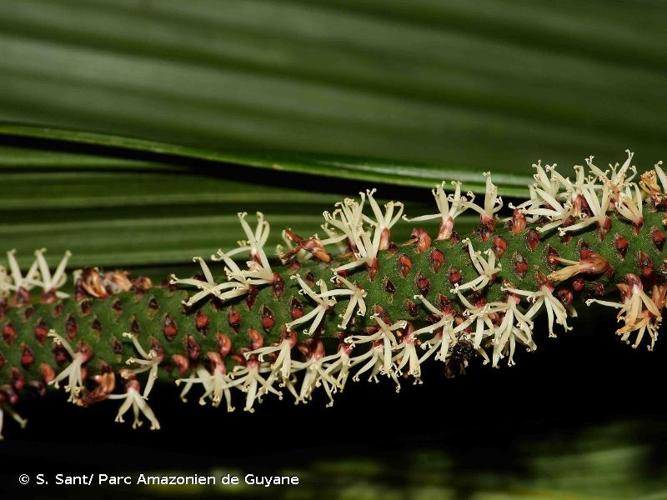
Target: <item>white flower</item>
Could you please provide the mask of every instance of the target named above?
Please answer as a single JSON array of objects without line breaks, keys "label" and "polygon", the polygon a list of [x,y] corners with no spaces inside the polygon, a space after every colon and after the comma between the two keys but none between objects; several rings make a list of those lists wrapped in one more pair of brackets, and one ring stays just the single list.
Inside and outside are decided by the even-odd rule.
[{"label": "white flower", "polygon": [[231,375],[233,380],[224,387],[237,387],[241,390],[246,393],[246,401],[244,410],[251,413],[254,412],[254,402],[261,400],[261,396],[270,392],[282,399],[282,393],[272,386],[271,380],[265,378],[260,374],[272,371],[267,364],[263,364],[255,359],[249,359],[245,366],[238,365],[233,368]]},{"label": "white flower", "polygon": [[508,365],[511,366],[515,365],[513,357],[515,351],[516,341],[526,346],[528,351],[536,349],[536,345],[532,338],[533,322],[520,311],[517,306],[520,301],[520,297],[513,295],[509,295],[506,302],[498,302],[493,304],[495,311],[504,313],[503,318],[500,324],[492,330],[493,337],[492,341],[493,345],[492,366],[497,368],[499,360],[507,355],[509,356]]},{"label": "white flower", "polygon": [[113,394],[106,397],[115,401],[115,399],[124,400],[116,416],[115,421],[120,423],[124,422],[123,416],[131,409],[133,410],[134,418],[132,426],[133,430],[139,427],[144,423],[139,418],[141,413],[148,419],[151,424],[150,430],[160,430],[160,425],[154,413],[146,401],[146,397],[140,393],[140,388],[139,383],[134,379],[127,381],[125,394]]},{"label": "white flower", "polygon": [[354,251],[360,238],[360,234],[364,232],[363,225],[363,209],[365,201],[365,194],[361,193],[361,203],[348,197],[341,202],[336,203],[336,209],[331,213],[325,211],[323,215],[327,224],[336,230],[343,233],[343,236],[335,237],[329,241],[325,240],[321,243],[326,244],[338,242],[346,238]]},{"label": "white flower", "polygon": [[485,359],[485,363],[488,358],[485,353],[481,348],[482,341],[490,335],[494,328],[493,322],[490,316],[496,312],[492,304],[484,304],[474,305],[469,302],[466,297],[461,294],[458,287],[452,291],[456,292],[459,299],[466,308],[463,314],[467,319],[458,326],[456,330],[463,330],[474,323],[473,346]]},{"label": "white flower", "polygon": [[422,349],[428,350],[419,360],[421,363],[437,352],[435,359],[445,362],[449,351],[449,347],[456,342],[456,334],[468,326],[465,323],[463,327],[454,327],[455,316],[452,313],[439,310],[429,301],[421,295],[415,295],[413,298],[420,301],[428,309],[430,313],[439,318],[435,323],[428,325],[417,330],[411,334],[416,337],[425,334],[435,334],[432,338],[427,340],[422,343]]},{"label": "white flower", "polygon": [[64,285],[66,281],[65,269],[68,261],[72,254],[67,250],[52,276],[47,262],[43,255],[46,249],[35,250],[36,262],[39,268],[39,278],[33,277],[29,277],[29,272],[25,279],[35,286],[39,286],[43,289],[44,293],[55,292],[58,298],[65,298],[69,295],[57,290]]},{"label": "white flower", "polygon": [[368,335],[352,335],[344,340],[353,346],[357,344],[368,343],[373,344],[367,352],[351,359],[351,366],[355,366],[365,361],[367,361],[354,376],[353,380],[358,381],[361,374],[372,369],[369,379],[377,382],[377,374],[383,374],[393,379],[397,386],[397,393],[400,389],[400,385],[394,373],[392,355],[397,342],[394,331],[405,328],[408,322],[404,321],[398,321],[388,326],[377,314],[370,317],[375,320],[379,327],[376,333]]},{"label": "white flower", "polygon": [[342,392],[347,382],[349,375],[349,371],[351,367],[351,361],[350,354],[352,347],[348,344],[343,342],[339,346],[337,352],[329,357],[325,373],[335,381],[337,389]]},{"label": "white flower", "polygon": [[634,185],[635,190],[634,197],[630,186],[625,191],[619,192],[615,207],[618,213],[630,221],[636,226],[639,227],[643,225],[643,201],[641,192],[638,186]]},{"label": "white flower", "polygon": [[154,384],[157,379],[159,366],[162,360],[162,356],[160,356],[156,350],[152,348],[147,352],[143,348],[134,334],[127,332],[123,332],[123,337],[131,339],[137,352],[142,358],[131,357],[126,360],[126,364],[130,365],[134,364],[140,366],[133,368],[126,368],[121,371],[121,375],[125,378],[133,378],[138,374],[149,371],[144,391],[144,397],[147,398],[151,391]]},{"label": "white flower", "polygon": [[324,356],[325,352],[322,342],[318,341],[316,347],[305,362],[295,361],[292,362],[294,370],[304,370],[304,375],[300,390],[296,402],[306,402],[312,398],[312,394],[315,388],[322,386],[330,400],[326,407],[330,407],[334,404],[333,395],[337,390],[339,382],[328,369],[326,365],[332,360],[340,358],[336,355]]},{"label": "white flower", "polygon": [[402,340],[394,349],[394,355],[392,359],[395,365],[395,370],[397,375],[401,374],[406,366],[408,367],[407,374],[415,378],[415,384],[421,384],[421,359],[417,353],[416,346],[417,338],[409,328]]},{"label": "white flower", "polygon": [[339,288],[327,291],[320,295],[323,297],[332,297],[349,296],[349,301],[345,311],[340,317],[342,318],[341,322],[338,326],[342,329],[346,328],[355,311],[357,315],[362,316],[366,315],[366,305],[364,300],[367,294],[365,290],[352,283],[344,277],[339,275],[334,275],[331,280],[345,286],[347,288]]},{"label": "white flower", "polygon": [[253,356],[257,356],[260,362],[263,362],[264,356],[278,352],[278,356],[271,366],[271,378],[279,375],[281,380],[285,381],[289,379],[292,372],[292,366],[291,352],[298,340],[297,335],[293,332],[288,331],[283,340],[278,345],[262,347],[248,352],[243,355],[248,359]]},{"label": "white flower", "polygon": [[270,227],[264,216],[261,212],[256,212],[257,221],[257,225],[254,232],[250,227],[246,219],[248,213],[242,212],[238,214],[241,225],[248,240],[239,242],[243,249],[247,248],[250,252],[251,260],[247,262],[248,270],[238,271],[244,278],[249,278],[253,285],[266,284],[273,282],[273,273],[268,259],[265,253],[264,248],[270,233]]},{"label": "white flower", "polygon": [[[553,329],[554,323],[559,324],[564,327],[566,331],[573,329],[567,325],[567,319],[568,313],[564,306],[557,298],[553,296],[553,286],[548,283],[543,283],[537,291],[530,291],[507,287],[502,289],[521,296],[527,297],[528,301],[534,303],[524,316],[528,319],[532,319],[544,305],[547,313],[549,337],[556,337]],[[574,311],[571,315],[576,315],[576,311]]]},{"label": "white flower", "polygon": [[90,357],[90,353],[86,350],[75,352],[69,342],[53,330],[50,330],[47,335],[52,338],[54,344],[62,346],[68,353],[72,359],[71,363],[58,374],[49,384],[59,388],[59,382],[67,378],[68,382],[64,387],[69,394],[68,401],[78,404],[80,400],[79,395],[84,386],[82,376],[82,366]]},{"label": "white flower", "polygon": [[605,185],[602,190],[602,198],[599,199],[594,185],[588,185],[582,189],[582,194],[588,205],[593,215],[581,218],[580,221],[572,225],[559,228],[559,232],[562,237],[567,232],[574,232],[585,228],[592,224],[598,223],[598,227],[603,228],[608,220],[607,213],[609,209],[611,200],[611,190]]},{"label": "white flower", "polygon": [[206,405],[206,398],[210,398],[213,406],[215,407],[219,406],[224,396],[227,402],[227,411],[232,413],[235,409],[231,403],[231,393],[230,388],[233,387],[233,381],[227,374],[224,362],[218,353],[208,353],[208,358],[213,362],[213,367],[211,373],[201,365],[196,370],[197,377],[190,377],[176,380],[176,386],[184,382],[185,386],[180,395],[181,399],[185,402],[185,397],[191,388],[193,384],[200,384],[204,387],[204,392],[199,400],[199,405]]},{"label": "white flower", "polygon": [[467,244],[470,258],[473,265],[480,276],[462,285],[457,285],[457,288],[449,290],[452,294],[457,290],[461,291],[469,289],[476,291],[482,289],[494,279],[496,274],[501,270],[500,262],[496,268],[496,256],[493,250],[489,249],[484,252],[489,259],[484,259],[479,251],[475,251],[470,241],[467,237],[462,243]]},{"label": "white flower", "polygon": [[[516,206],[509,202],[510,209],[520,209],[525,214],[530,216],[526,218],[530,222],[535,222],[540,216],[532,213],[532,210],[542,206],[543,199],[536,194],[536,189],[540,189],[555,199],[559,198],[559,190],[561,186],[561,182],[554,176],[555,168],[555,164],[542,167],[541,160],[531,166],[537,171],[533,176],[535,182],[528,186],[529,190],[529,199]],[[547,171],[551,173],[551,177],[547,176]]]},{"label": "white flower", "polygon": [[484,172],[483,174],[486,179],[485,199],[483,207],[478,206],[471,201],[466,203],[466,206],[479,213],[483,224],[491,229],[493,229],[495,218],[495,214],[501,210],[503,206],[502,198],[498,196],[498,187],[492,183],[490,172]]},{"label": "white flower", "polygon": [[347,250],[343,241],[347,239],[347,235],[345,234],[339,235],[331,228],[326,224],[322,224],[321,227],[326,234],[327,234],[328,238],[320,241],[322,246],[331,245],[335,245],[336,249],[339,254],[343,254]]},{"label": "white flower", "polygon": [[[617,285],[623,296],[623,302],[616,302],[593,299],[586,300],[586,305],[597,303],[609,307],[620,309],[617,319],[624,322],[624,326],[616,331],[626,343],[633,332],[637,332],[637,338],[632,347],[637,348],[640,344],[646,332],[650,336],[651,342],[648,348],[652,350],[657,339],[662,316],[660,309],[654,300],[645,293],[641,281],[636,275],[629,274],[625,277],[629,284],[622,283]],[[657,285],[654,290],[654,296],[660,295]]]},{"label": "white flower", "polygon": [[474,196],[470,194],[470,199],[461,196],[461,182],[451,182],[455,187],[455,191],[453,195],[448,196],[444,190],[445,183],[432,190],[439,213],[411,218],[404,217],[405,221],[416,222],[431,220],[440,218],[441,222],[437,239],[440,240],[449,240],[453,234],[454,222],[456,218],[464,212],[474,200]]},{"label": "white flower", "polygon": [[[590,156],[586,161],[589,168],[599,179],[606,186],[610,189],[613,199],[617,200],[620,194],[627,189],[630,185],[637,172],[636,167],[630,165],[634,154],[630,150],[625,150],[628,156],[626,160],[619,169],[618,164],[614,165],[610,165],[610,171],[603,171],[592,163],[594,156]],[[633,174],[626,178],[629,172]]]},{"label": "white flower", "polygon": [[210,295],[224,301],[246,294],[250,288],[250,284],[243,276],[237,265],[229,258],[229,254],[224,254],[219,250],[220,260],[225,260],[237,273],[237,277],[243,281],[234,280],[218,283],[215,280],[206,262],[200,257],[194,257],[193,262],[199,262],[206,281],[193,278],[178,279],[175,275],[171,276],[170,284],[179,285],[193,286],[201,290],[182,302],[189,308],[190,307]]},{"label": "white flower", "polygon": [[13,284],[5,283],[3,290],[12,290],[16,292],[22,289],[27,291],[31,290],[34,285],[34,281],[38,278],[39,274],[38,267],[38,262],[34,261],[25,276],[23,276],[15,256],[16,250],[11,250],[7,252],[7,259],[11,277]]},{"label": "white flower", "polygon": [[378,246],[379,250],[385,250],[389,247],[390,237],[390,230],[400,219],[404,209],[404,205],[399,202],[391,201],[385,204],[385,211],[383,212],[374,198],[375,189],[366,191],[366,196],[376,219],[363,215],[364,220],[375,227],[374,236],[374,240],[379,239]]},{"label": "white flower", "polygon": [[324,280],[319,280],[317,283],[321,289],[319,294],[313,291],[307,283],[297,274],[290,277],[297,280],[301,288],[299,294],[307,296],[317,304],[313,310],[301,317],[285,324],[287,329],[292,329],[293,326],[311,321],[310,327],[302,332],[308,336],[316,331],[323,319],[327,311],[333,307],[336,303],[335,299],[327,295],[328,289]]}]

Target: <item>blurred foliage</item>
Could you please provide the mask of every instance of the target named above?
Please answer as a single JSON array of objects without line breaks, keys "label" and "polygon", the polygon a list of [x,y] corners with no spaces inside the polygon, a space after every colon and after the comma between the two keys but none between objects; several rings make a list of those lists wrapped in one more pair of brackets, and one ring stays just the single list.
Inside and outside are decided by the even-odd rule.
[{"label": "blurred foliage", "polygon": [[448,0],[415,0],[410,2],[375,0],[268,1],[264,0],[195,1],[165,0],[0,0],[0,117],[5,120],[51,125],[223,149],[235,147],[359,155],[410,161],[426,161],[479,172],[492,169],[496,174],[523,172],[538,158],[568,166],[593,153],[603,162],[620,160],[627,146],[637,151],[642,164],[659,160],[667,126],[663,118],[667,109],[667,62],[665,25],[667,6],[659,1]]}]

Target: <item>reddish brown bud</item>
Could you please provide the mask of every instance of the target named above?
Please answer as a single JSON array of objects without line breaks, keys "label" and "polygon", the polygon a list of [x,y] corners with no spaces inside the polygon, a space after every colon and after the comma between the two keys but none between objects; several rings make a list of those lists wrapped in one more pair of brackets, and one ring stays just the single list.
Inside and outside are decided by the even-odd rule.
[{"label": "reddish brown bud", "polygon": [[647,254],[642,251],[640,251],[638,255],[638,262],[641,272],[642,277],[647,278],[652,278],[654,274],[654,265],[652,260]]},{"label": "reddish brown bud", "polygon": [[261,321],[262,325],[265,330],[270,330],[275,324],[275,320],[273,312],[267,307],[263,305],[261,312]]},{"label": "reddish brown bud", "polygon": [[501,258],[504,254],[508,248],[508,244],[506,240],[500,236],[495,236],[493,240],[493,250],[497,258]]},{"label": "reddish brown bud", "polygon": [[546,259],[548,265],[552,267],[554,267],[558,265],[560,261],[558,252],[552,247],[548,247]]},{"label": "reddish brown bud", "polygon": [[227,319],[230,326],[232,328],[236,331],[239,329],[241,321],[241,315],[234,307],[230,307],[228,311]]},{"label": "reddish brown bud", "polygon": [[417,277],[415,282],[416,286],[419,291],[421,295],[426,296],[428,293],[430,289],[430,283],[429,279],[424,276],[420,273]]},{"label": "reddish brown bud", "polygon": [[412,266],[412,260],[406,254],[400,254],[397,260],[399,274],[404,278],[410,273]]},{"label": "reddish brown bud", "polygon": [[89,314],[92,309],[92,302],[89,300],[85,299],[81,301],[80,306],[81,312],[84,316],[88,314]]},{"label": "reddish brown bud", "polygon": [[480,238],[483,242],[485,242],[489,240],[493,233],[493,230],[492,230],[485,226],[481,226],[478,230],[478,234]]},{"label": "reddish brown bud", "polygon": [[24,368],[28,368],[34,361],[34,354],[31,348],[25,343],[21,343],[20,347],[21,351],[21,363]]},{"label": "reddish brown bud", "polygon": [[514,269],[517,274],[520,278],[524,277],[528,271],[529,266],[525,259],[524,259],[522,255],[518,254],[514,257]]},{"label": "reddish brown bud", "polygon": [[172,341],[177,334],[177,326],[176,324],[169,314],[167,314],[164,319],[163,330],[164,336],[168,341]]},{"label": "reddish brown bud", "polygon": [[573,280],[572,285],[573,290],[578,293],[582,291],[583,290],[585,286],[585,282],[583,278],[579,277],[578,277]]},{"label": "reddish brown bud", "polygon": [[417,304],[413,301],[412,300],[406,299],[404,303],[406,311],[407,311],[410,316],[417,316],[418,312],[418,308]]},{"label": "reddish brown bud", "polygon": [[579,251],[580,259],[581,260],[588,260],[592,258],[596,255],[589,247],[587,244],[583,243],[580,247]]},{"label": "reddish brown bud", "polygon": [[605,216],[603,220],[599,223],[598,228],[598,235],[600,240],[603,240],[611,229],[612,225],[612,223],[611,219],[607,216]]},{"label": "reddish brown bud", "polygon": [[112,352],[113,350],[114,354],[119,355],[123,354],[123,345],[116,337],[112,337],[110,343],[111,341]]},{"label": "reddish brown bud", "polygon": [[186,338],[186,349],[188,356],[189,360],[195,361],[199,358],[201,351],[200,345],[196,341],[192,335],[188,335]]},{"label": "reddish brown bud", "polygon": [[256,301],[258,291],[257,287],[253,286],[251,286],[248,290],[245,296],[245,301],[248,308],[248,309],[252,309]]},{"label": "reddish brown bud", "polygon": [[218,350],[219,354],[223,357],[227,356],[231,350],[232,346],[232,342],[230,338],[226,335],[222,333],[218,333],[217,336],[218,346]]},{"label": "reddish brown bud", "polygon": [[11,345],[14,341],[17,335],[16,330],[12,323],[6,323],[3,327],[3,333],[2,331],[4,341],[8,344]]},{"label": "reddish brown bud", "polygon": [[76,319],[70,315],[67,319],[65,323],[65,329],[67,337],[71,340],[75,338],[78,332],[78,325]]},{"label": "reddish brown bud", "polygon": [[178,354],[173,354],[171,357],[171,361],[173,362],[181,377],[185,376],[189,369],[189,360],[185,356]]},{"label": "reddish brown bud", "polygon": [[252,350],[260,349],[264,344],[264,338],[257,330],[250,328],[248,331],[248,335],[251,345]]},{"label": "reddish brown bud", "polygon": [[43,292],[40,297],[40,302],[43,304],[54,304],[58,299],[57,295],[55,290],[52,290],[54,289]]},{"label": "reddish brown bud", "polygon": [[294,320],[299,318],[304,315],[304,308],[302,303],[296,299],[292,297],[290,304],[290,317]]},{"label": "reddish brown bud", "polygon": [[666,237],[664,232],[659,229],[655,228],[651,230],[651,237],[654,244],[657,249],[661,251],[664,245]]},{"label": "reddish brown bud", "polygon": [[42,377],[43,381],[47,384],[51,382],[56,376],[54,369],[49,365],[46,363],[41,363],[40,366],[40,370]]},{"label": "reddish brown bud", "polygon": [[284,293],[285,283],[280,274],[274,272],[273,277],[272,286],[275,297],[278,298],[282,297],[283,293]]},{"label": "reddish brown bud", "polygon": [[26,307],[23,314],[26,321],[30,319],[34,313],[35,311],[33,307]]},{"label": "reddish brown bud", "polygon": [[394,284],[387,278],[385,281],[385,283],[384,288],[386,292],[390,294],[394,294],[396,292],[396,288]]},{"label": "reddish brown bud", "polygon": [[418,228],[414,228],[411,234],[411,238],[415,245],[415,249],[417,253],[422,253],[426,251],[430,247],[432,242],[431,238],[425,230]]},{"label": "reddish brown bud", "polygon": [[513,235],[517,235],[524,231],[526,227],[526,220],[525,216],[519,209],[515,209],[512,216],[511,223],[511,232]]},{"label": "reddish brown bud", "polygon": [[526,237],[526,241],[528,249],[532,252],[537,248],[540,242],[540,235],[538,231],[532,229],[528,231]]},{"label": "reddish brown bud", "polygon": [[17,307],[21,307],[30,303],[31,297],[29,291],[22,287],[20,287],[16,292],[14,299],[15,303]]},{"label": "reddish brown bud", "polygon": [[102,278],[98,270],[93,268],[84,268],[76,284],[77,290],[82,290],[90,296],[97,298],[105,298],[109,296],[109,293],[104,286]]},{"label": "reddish brown bud", "polygon": [[201,309],[197,311],[195,318],[195,325],[197,330],[201,332],[205,332],[208,326],[210,321],[207,315]]},{"label": "reddish brown bud", "polygon": [[22,372],[16,367],[11,367],[11,384],[14,389],[19,392],[24,388],[25,384],[25,378]]},{"label": "reddish brown bud", "polygon": [[453,286],[460,283],[462,279],[462,274],[458,269],[452,268],[449,271],[448,275],[448,279],[451,285]]},{"label": "reddish brown bud", "polygon": [[159,304],[155,297],[154,297],[152,298],[151,298],[148,304],[148,308],[152,311],[154,312],[159,310]]},{"label": "reddish brown bud", "polygon": [[625,257],[629,246],[629,241],[623,236],[617,233],[614,240],[614,244],[615,248],[622,257]]},{"label": "reddish brown bud", "polygon": [[445,261],[445,256],[443,252],[437,249],[433,249],[430,254],[430,259],[431,267],[434,272],[438,272],[441,267]]},{"label": "reddish brown bud", "polygon": [[379,263],[377,258],[373,258],[372,261],[366,264],[366,268],[368,275],[369,279],[372,281],[375,277],[379,269]]},{"label": "reddish brown bud", "polygon": [[[289,260],[301,250],[304,250],[310,253],[317,259],[325,263],[329,263],[331,260],[331,256],[327,253],[319,239],[313,237],[309,238],[303,238],[290,229],[284,231],[285,237],[296,244],[293,249],[281,256],[281,261],[286,262]],[[297,262],[295,259],[293,262]]]}]

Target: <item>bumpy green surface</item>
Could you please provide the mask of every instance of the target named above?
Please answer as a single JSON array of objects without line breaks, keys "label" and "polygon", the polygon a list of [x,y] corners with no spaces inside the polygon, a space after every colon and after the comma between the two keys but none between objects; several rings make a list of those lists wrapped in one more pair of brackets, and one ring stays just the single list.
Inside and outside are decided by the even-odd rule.
[{"label": "bumpy green surface", "polygon": [[[4,363],[0,370],[0,385],[12,383],[12,371],[17,369],[27,382],[41,382],[44,378],[39,366],[44,362],[59,372],[50,338],[38,341],[34,333],[38,325],[57,331],[75,347],[82,341],[92,348],[94,355],[87,365],[89,379],[104,365],[110,365],[115,371],[127,366],[124,360],[137,355],[131,341],[121,335],[125,332],[135,332],[141,344],[147,351],[155,339],[163,348],[166,355],[159,372],[161,379],[173,379],[182,377],[171,360],[173,354],[190,358],[190,368],[205,360],[207,352],[219,350],[218,333],[226,334],[232,341],[232,354],[250,348],[249,330],[254,329],[262,335],[266,346],[280,341],[283,325],[291,320],[289,313],[292,300],[300,301],[306,313],[314,307],[310,300],[298,294],[299,285],[288,277],[297,272],[313,284],[320,278],[330,282],[332,265],[311,261],[304,262],[298,271],[278,266],[273,268],[283,278],[285,289],[279,296],[271,285],[260,287],[250,308],[245,297],[220,305],[207,300],[187,310],[181,302],[191,294],[188,290],[156,286],[142,293],[124,292],[105,299],[85,298],[85,306],[70,297],[54,304],[40,304],[38,296],[33,296],[33,304],[21,307],[6,306],[0,324],[6,329],[15,329],[16,337],[5,336],[0,342]],[[494,283],[483,290],[487,301],[502,299],[501,284],[506,280],[518,289],[535,290],[537,272],[547,274],[563,265],[548,266],[547,256],[551,247],[564,259],[579,260],[579,251],[582,245],[606,258],[615,273],[587,277],[586,287],[577,298],[593,296],[593,287],[599,284],[608,292],[616,290],[612,283],[619,282],[628,273],[639,273],[639,251],[648,254],[656,271],[662,267],[666,253],[651,241],[651,229],[662,228],[662,213],[645,210],[645,222],[639,234],[634,234],[632,224],[612,216],[613,224],[605,239],[600,241],[595,225],[564,242],[555,230],[545,234],[534,252],[529,250],[526,240],[531,226],[516,236],[499,223],[493,235],[484,242],[478,232],[469,236],[476,250],[484,250],[493,246],[494,236],[500,236],[509,243],[500,260],[502,268]],[[364,317],[357,317],[347,332],[364,333],[375,304],[381,306],[393,321],[404,319],[412,321],[417,328],[429,322],[428,312],[414,300],[414,295],[422,293],[435,305],[439,295],[448,297],[457,308],[458,302],[448,278],[451,269],[460,270],[463,284],[478,276],[470,262],[467,246],[454,240],[438,241],[434,239],[430,248],[418,254],[415,243],[401,244],[379,254],[379,272],[372,281],[362,267],[347,278],[367,291],[366,303],[370,312]],[[329,354],[336,351],[339,317],[348,302],[341,299],[326,317],[322,330],[317,335],[325,340]],[[615,235],[626,237],[630,243],[624,258],[613,246]],[[435,248],[445,254],[445,263],[436,271],[432,267],[431,253]],[[528,262],[528,271],[522,278],[515,270],[514,261],[519,254]],[[273,328],[265,329],[262,325],[262,310],[270,309],[275,321]],[[166,317],[173,320],[177,333],[169,341],[164,332]],[[413,265],[405,276],[400,273],[400,256],[407,256]],[[34,362],[22,365],[21,359],[26,347],[34,354]],[[205,314],[209,322],[205,328],[197,329],[197,312]],[[239,325],[229,325],[230,309],[240,314]],[[417,286],[418,277],[428,280],[428,293]],[[231,354],[226,359],[230,368],[237,362]],[[387,291],[387,280],[396,288],[392,294]],[[604,314],[614,314],[610,309],[604,308]],[[300,342],[310,337],[300,334]],[[66,355],[63,366],[70,362]],[[191,350],[196,343],[198,353]]]}]

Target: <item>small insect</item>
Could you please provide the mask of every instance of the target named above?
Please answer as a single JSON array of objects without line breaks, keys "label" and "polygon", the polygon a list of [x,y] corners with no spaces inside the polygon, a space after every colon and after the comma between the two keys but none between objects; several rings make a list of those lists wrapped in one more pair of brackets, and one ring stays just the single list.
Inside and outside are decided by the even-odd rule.
[{"label": "small insect", "polygon": [[474,356],[475,352],[472,342],[465,338],[461,338],[451,349],[450,354],[445,364],[445,374],[447,378],[453,378],[459,375],[464,375],[470,359]]}]

